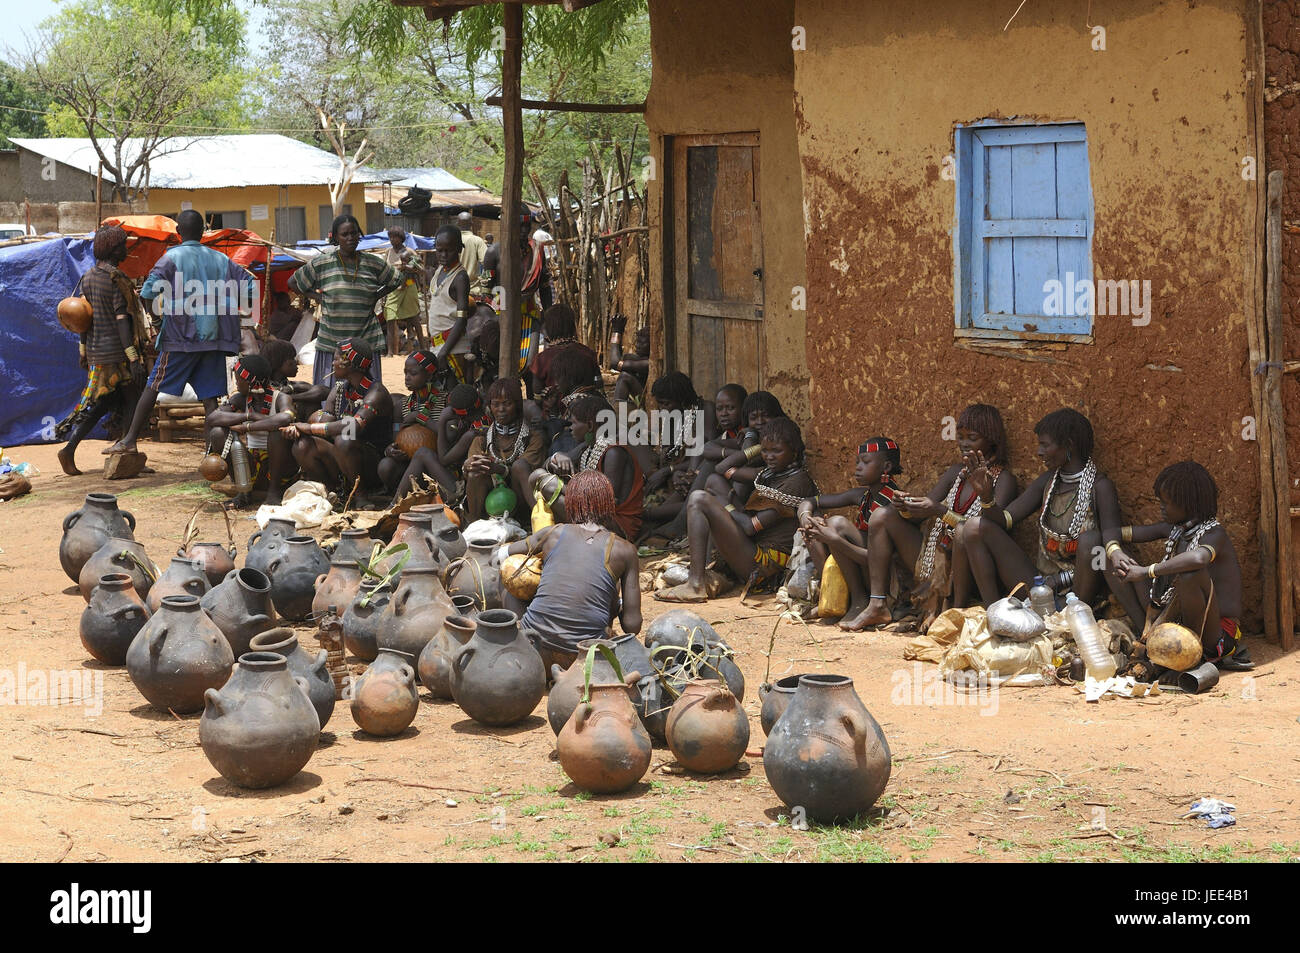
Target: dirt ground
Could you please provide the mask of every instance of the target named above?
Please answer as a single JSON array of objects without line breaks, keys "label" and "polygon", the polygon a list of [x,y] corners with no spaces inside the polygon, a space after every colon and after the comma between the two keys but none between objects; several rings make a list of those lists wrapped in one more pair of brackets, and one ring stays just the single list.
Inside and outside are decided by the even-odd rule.
[{"label": "dirt ground", "polygon": [[[1227,673],[1212,694],[1087,703],[1069,687],[1003,690],[994,697],[938,696],[933,668],[902,660],[903,634],[847,634],[818,625],[777,624],[771,660],[772,677],[795,672],[831,672],[853,677],[858,693],[883,728],[893,752],[893,774],[877,811],[858,825],[795,830],[764,778],[761,756],[747,756],[739,769],[715,778],[678,773],[667,750],[658,750],[650,772],[630,793],[594,798],[574,789],[560,769],[542,704],[524,724],[498,731],[480,728],[451,703],[423,699],[414,726],[395,740],[363,737],[340,702],[307,769],[280,789],[252,793],[231,786],[211,767],[197,744],[199,715],[177,718],[150,709],[122,670],[89,660],[76,633],[84,602],[70,587],[57,559],[62,520],[91,491],[107,488],[97,473],[69,479],[59,471],[52,446],[8,449],[41,469],[33,494],[0,506],[0,678],[66,670],[102,680],[102,697],[51,704],[7,704],[0,715],[0,860],[25,861],[403,860],[590,861],[1290,860],[1300,856],[1300,763],[1292,678],[1300,684],[1300,660],[1252,637],[1258,668],[1252,676]],[[186,519],[210,492],[196,474],[198,444],[141,444],[157,473],[114,485],[122,505],[138,517],[137,537],[161,565],[176,550]],[[770,598],[747,605],[732,596],[706,605],[704,614],[738,651],[755,751],[762,743],[757,695],[779,608]],[[1180,815],[1202,794],[1234,802],[1237,826],[1215,831]],[[102,443],[84,444],[81,466],[97,465]],[[236,537],[241,548],[256,526],[246,514]],[[646,621],[669,608],[646,597]],[[309,626],[299,626],[305,645],[314,646]]]}]

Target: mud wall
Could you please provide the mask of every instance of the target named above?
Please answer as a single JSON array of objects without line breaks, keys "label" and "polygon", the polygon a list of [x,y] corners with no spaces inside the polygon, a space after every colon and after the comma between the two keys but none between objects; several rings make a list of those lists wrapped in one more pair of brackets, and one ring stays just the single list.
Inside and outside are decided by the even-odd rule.
[{"label": "mud wall", "polygon": [[[794,68],[791,34],[794,0],[658,0],[650,5],[654,69],[645,118],[652,138],[656,175],[648,185],[651,235],[650,258],[654,272],[651,293],[652,353],[664,355],[664,319],[673,302],[665,299],[665,282],[672,289],[672,265],[664,266],[664,227],[671,226],[672,197],[664,193],[665,136],[759,132],[760,190],[764,272],[764,336],[766,385],[802,423],[808,412],[808,371],[805,359],[805,312],[792,310],[793,288],[805,286],[805,256],[800,165],[792,105]],[[755,382],[739,381],[752,390]]]},{"label": "mud wall", "polygon": [[[1243,557],[1251,631],[1259,631],[1258,446],[1242,438],[1243,418],[1252,414],[1244,314],[1254,292],[1246,280],[1255,183],[1242,180],[1240,160],[1254,150],[1246,110],[1245,2],[1094,0],[1088,5],[1060,0],[1027,3],[1004,32],[1004,22],[1014,7],[947,0],[913,5],[838,0],[796,0],[795,23],[807,31],[807,52],[794,53],[797,124],[809,226],[807,350],[813,414],[806,430],[822,486],[846,485],[854,445],[867,434],[886,432],[900,441],[912,488],[924,493],[956,451],[943,437],[943,418],[978,400],[996,404],[1005,416],[1022,485],[1038,473],[1032,425],[1044,412],[1072,405],[1090,416],[1098,436],[1097,464],[1115,480],[1128,521],[1157,517],[1151,482],[1165,464],[1190,457],[1208,466],[1221,488],[1220,514]],[[1128,317],[1095,317],[1093,343],[1056,343],[1036,349],[960,348],[954,336],[953,241],[956,183],[942,174],[944,157],[954,152],[954,125],[986,116],[1085,122],[1095,211],[1094,276],[1152,281],[1151,324],[1136,328]],[[1103,26],[1105,49],[1094,49],[1097,25]]]}]

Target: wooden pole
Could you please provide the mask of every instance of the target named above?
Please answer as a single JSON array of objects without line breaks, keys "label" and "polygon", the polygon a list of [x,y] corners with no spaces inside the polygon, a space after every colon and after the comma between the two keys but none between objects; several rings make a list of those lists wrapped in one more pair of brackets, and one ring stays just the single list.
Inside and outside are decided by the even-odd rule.
[{"label": "wooden pole", "polygon": [[1280,392],[1285,354],[1282,312],[1282,202],[1284,175],[1282,171],[1272,171],[1267,178],[1266,324],[1267,360],[1264,382],[1265,412],[1269,420],[1273,484],[1272,506],[1263,505],[1261,515],[1271,517],[1272,526],[1264,528],[1275,535],[1277,558],[1277,580],[1276,587],[1279,641],[1284,650],[1290,650],[1294,639],[1293,570],[1292,564],[1289,489],[1285,418]]},{"label": "wooden pole", "polygon": [[521,228],[519,217],[522,193],[523,165],[523,140],[521,94],[523,8],[520,3],[503,3],[504,47],[502,63],[502,101],[504,144],[504,170],[501,205],[501,277],[503,293],[499,346],[499,373],[501,377],[517,376],[521,330],[522,252],[519,237]]},{"label": "wooden pole", "polygon": [[[521,109],[545,111],[612,114],[643,114],[646,110],[645,103],[623,104],[608,104],[569,102],[545,100],[524,100],[520,99]],[[486,106],[503,106],[504,96],[490,96],[484,100]]]},{"label": "wooden pole", "polygon": [[101,161],[98,167],[98,172],[96,180],[95,198],[96,202],[95,229],[98,229],[102,220],[102,186],[103,164]]}]

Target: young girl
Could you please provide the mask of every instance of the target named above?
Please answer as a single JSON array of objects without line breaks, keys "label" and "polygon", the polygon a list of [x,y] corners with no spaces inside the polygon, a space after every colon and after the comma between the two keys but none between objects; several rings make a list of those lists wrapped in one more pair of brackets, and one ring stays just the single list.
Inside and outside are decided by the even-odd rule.
[{"label": "young girl", "polygon": [[[984,605],[990,605],[1020,583],[1031,586],[1035,575],[1043,575],[1048,585],[1059,592],[1073,589],[1079,598],[1090,602],[1099,594],[1101,575],[1093,567],[1093,543],[1099,539],[1104,546],[1120,538],[1119,503],[1113,482],[1099,472],[1093,459],[1094,433],[1089,419],[1068,407],[1046,415],[1034,427],[1038,440],[1037,454],[1047,470],[1005,508],[996,501],[993,475],[983,455],[976,450],[967,457],[968,482],[978,492],[982,506],[981,516],[968,520],[958,549],[963,549]],[[1016,522],[1037,512],[1039,523],[1039,546],[1036,560],[1030,561],[1009,533]],[[972,594],[962,590],[960,577],[955,580],[954,605],[968,605]]]},{"label": "young girl", "polygon": [[[424,426],[433,434],[435,425],[447,401],[447,395],[432,378],[438,367],[436,354],[428,350],[415,350],[404,362],[404,380],[409,393],[402,402],[399,413],[398,430],[411,426]],[[378,469],[380,479],[389,493],[395,489],[411,460],[396,443],[391,443],[385,450]]]},{"label": "young girl", "polygon": [[531,425],[525,416],[524,402],[519,379],[505,376],[494,382],[487,391],[487,403],[493,419],[493,425],[472,439],[464,469],[466,481],[466,516],[471,521],[483,518],[486,514],[484,504],[496,478],[514,490],[518,507],[531,511],[534,499],[529,483],[529,475],[542,464],[546,446],[544,431]]},{"label": "young girl", "polygon": [[436,480],[443,500],[451,504],[458,499],[458,480],[473,440],[483,434],[492,424],[492,418],[487,412],[481,395],[475,387],[469,384],[458,384],[452,390],[443,409],[432,426],[437,436],[437,449],[423,448],[416,451],[405,471],[395,493],[394,504],[409,492],[418,476],[429,476]]},{"label": "young girl", "polygon": [[[601,438],[598,431],[601,417],[605,415],[612,417],[614,410],[601,395],[582,395],[568,406],[568,417],[570,430],[578,445],[567,453],[555,453],[547,465],[548,469],[563,476],[589,470],[598,470],[608,479],[614,491],[615,509],[608,527],[626,539],[634,540],[643,520],[644,474],[636,458],[626,446]],[[557,521],[566,520],[563,501],[558,499],[552,506]]]},{"label": "young girl", "polygon": [[[899,491],[893,476],[902,473],[901,452],[896,442],[888,437],[872,437],[859,446],[854,475],[857,488],[837,493],[821,495],[804,502],[797,511],[800,524],[820,575],[828,555],[834,555],[849,590],[849,606],[840,624],[841,629],[858,632],[866,624],[862,621],[870,607],[867,596],[870,580],[868,572],[868,527],[875,514],[888,507]],[[856,518],[852,521],[842,516],[833,517],[829,520],[820,515],[823,510],[857,506]],[[888,562],[884,579],[880,589],[871,589],[871,593],[888,591]],[[887,622],[891,618],[883,605],[886,596],[879,596],[879,603]],[[871,604],[878,598],[872,595]]]},{"label": "young girl", "polygon": [[743,429],[739,435],[739,449],[723,457],[715,466],[715,472],[707,478],[705,488],[721,498],[725,502],[748,498],[752,490],[752,484],[734,476],[743,470],[746,474],[750,473],[750,466],[759,456],[762,448],[758,430],[769,420],[786,417],[777,397],[766,391],[757,391],[749,394],[742,403],[740,419]]},{"label": "young girl", "polygon": [[705,490],[692,492],[687,505],[690,564],[688,582],[656,593],[657,600],[672,602],[707,602],[705,574],[710,544],[741,579],[766,578],[779,573],[787,565],[798,523],[796,512],[802,502],[817,495],[817,488],[805,466],[803,440],[798,426],[786,417],[769,421],[760,428],[763,468],[753,475],[754,494],[742,509]]},{"label": "young girl", "polygon": [[471,341],[466,333],[469,311],[469,279],[460,263],[463,241],[459,229],[451,225],[445,225],[436,231],[434,255],[439,264],[432,277],[429,292],[429,318],[430,348],[436,353],[439,371],[453,371],[458,382],[466,382],[468,367],[464,356],[471,352]]}]

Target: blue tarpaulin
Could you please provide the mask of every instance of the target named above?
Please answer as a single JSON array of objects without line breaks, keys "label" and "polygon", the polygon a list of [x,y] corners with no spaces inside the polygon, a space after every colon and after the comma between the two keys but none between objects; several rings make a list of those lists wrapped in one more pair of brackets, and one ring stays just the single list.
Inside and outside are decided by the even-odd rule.
[{"label": "blue tarpaulin", "polygon": [[60,326],[56,314],[57,302],[73,293],[79,279],[94,263],[90,239],[61,237],[45,241],[0,248],[0,375],[7,388],[6,400],[0,401],[0,446],[54,442],[54,426],[74,409],[86,382],[86,372],[79,367],[78,337]]},{"label": "blue tarpaulin", "polygon": [[[363,235],[358,244],[358,249],[362,251],[372,251],[391,244],[386,232],[379,232],[367,235]],[[408,232],[405,243],[406,247],[419,251],[430,251],[434,249],[435,243],[433,238],[413,234]],[[294,247],[327,249],[332,246],[328,240],[301,240]]]}]

